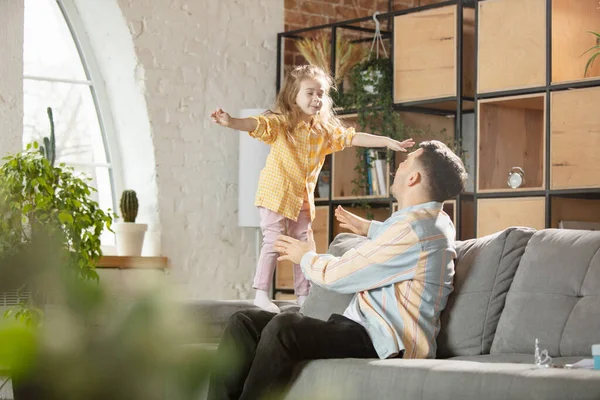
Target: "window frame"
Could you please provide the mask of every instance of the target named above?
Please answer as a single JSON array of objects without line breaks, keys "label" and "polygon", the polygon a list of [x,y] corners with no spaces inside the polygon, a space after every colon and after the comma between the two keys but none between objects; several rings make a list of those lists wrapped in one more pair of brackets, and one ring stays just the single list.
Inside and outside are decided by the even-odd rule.
[{"label": "window frame", "polygon": [[23,80],[34,80],[46,82],[55,82],[85,85],[89,88],[97,117],[107,163],[84,163],[70,162],[65,164],[75,167],[85,167],[89,168],[104,167],[108,169],[111,187],[112,211],[117,212],[117,193],[121,193],[123,180],[118,141],[108,95],[104,81],[91,44],[76,6],[74,0],[54,0],[59,8],[75,44],[87,80],[80,80],[27,75],[23,73]]}]

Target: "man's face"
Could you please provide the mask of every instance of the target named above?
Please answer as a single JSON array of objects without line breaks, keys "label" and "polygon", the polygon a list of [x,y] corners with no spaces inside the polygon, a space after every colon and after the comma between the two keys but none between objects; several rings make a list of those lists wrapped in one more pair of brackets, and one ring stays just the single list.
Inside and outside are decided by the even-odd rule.
[{"label": "man's face", "polygon": [[296,103],[305,115],[309,116],[313,116],[319,112],[323,104],[324,86],[322,82],[316,79],[304,79],[300,84],[300,88],[296,97]]},{"label": "man's face", "polygon": [[401,163],[398,167],[395,174],[394,180],[391,187],[391,193],[397,200],[401,194],[408,186],[409,177],[418,170],[419,166],[419,157],[422,153],[424,149],[419,149],[408,154],[406,160]]}]

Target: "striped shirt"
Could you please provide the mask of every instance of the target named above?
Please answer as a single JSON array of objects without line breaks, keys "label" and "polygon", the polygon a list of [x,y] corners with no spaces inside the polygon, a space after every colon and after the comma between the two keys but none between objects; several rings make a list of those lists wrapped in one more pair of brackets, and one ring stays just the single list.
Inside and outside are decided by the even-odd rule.
[{"label": "striped shirt", "polygon": [[315,133],[307,122],[300,122],[293,133],[295,144],[287,141],[284,129],[285,117],[278,114],[271,114],[266,116],[262,115],[252,117],[258,122],[257,129],[248,133],[253,137],[272,146],[266,161],[266,165],[261,172],[255,199],[255,205],[264,207],[296,222],[305,198],[307,196],[310,209],[311,221],[315,219],[314,192],[318,176],[325,160],[326,155],[339,151],[350,146],[356,132],[354,128],[339,128],[332,134],[333,142],[330,147],[324,136]]},{"label": "striped shirt", "polygon": [[397,356],[404,349],[403,358],[435,358],[437,349],[436,340],[440,327],[440,315],[453,288],[455,250],[454,246],[455,228],[450,218],[442,209],[442,203],[431,202],[400,209],[383,223],[373,221],[370,226],[367,240],[357,248],[349,250],[339,258],[328,254],[319,255],[311,251],[302,256],[301,267],[306,277],[317,285],[340,293],[356,293],[344,314],[355,320],[366,328],[377,352],[381,359]]}]

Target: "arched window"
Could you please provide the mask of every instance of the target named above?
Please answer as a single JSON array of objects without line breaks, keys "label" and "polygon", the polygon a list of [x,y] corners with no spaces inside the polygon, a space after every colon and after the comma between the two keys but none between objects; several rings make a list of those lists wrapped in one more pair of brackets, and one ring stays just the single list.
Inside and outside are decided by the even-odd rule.
[{"label": "arched window", "polygon": [[[99,191],[92,195],[102,209],[115,211],[115,173],[107,138],[106,113],[110,107],[102,107],[102,101],[107,102],[99,94],[97,77],[90,73],[94,62],[93,55],[85,52],[85,34],[73,28],[80,22],[75,20],[76,15],[69,15],[68,10],[76,10],[68,0],[25,0],[24,49],[24,128],[23,139],[24,145],[35,140],[41,143],[43,137],[51,135],[47,107],[52,107],[54,117],[56,144],[56,163],[64,163],[93,179],[89,183]],[[103,244],[113,244],[113,236],[107,233],[103,237]]]}]

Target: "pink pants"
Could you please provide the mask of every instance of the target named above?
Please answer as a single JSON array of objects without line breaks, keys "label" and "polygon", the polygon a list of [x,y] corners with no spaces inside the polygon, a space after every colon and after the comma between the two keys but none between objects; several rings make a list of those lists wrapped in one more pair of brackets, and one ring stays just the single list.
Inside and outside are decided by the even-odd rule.
[{"label": "pink pants", "polygon": [[[263,242],[253,285],[253,288],[265,291],[269,291],[272,285],[273,275],[278,263],[277,258],[281,255],[274,250],[274,243],[279,235],[286,233],[286,224],[287,226],[287,235],[300,240],[306,240],[308,229],[311,223],[309,203],[305,201],[301,209],[297,222],[291,220],[263,207],[258,207],[261,221],[261,227],[263,235]],[[294,293],[299,296],[305,296],[309,294],[310,282],[305,278],[300,265],[294,264],[293,268],[294,278]]]}]

